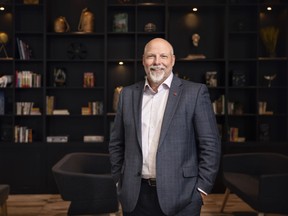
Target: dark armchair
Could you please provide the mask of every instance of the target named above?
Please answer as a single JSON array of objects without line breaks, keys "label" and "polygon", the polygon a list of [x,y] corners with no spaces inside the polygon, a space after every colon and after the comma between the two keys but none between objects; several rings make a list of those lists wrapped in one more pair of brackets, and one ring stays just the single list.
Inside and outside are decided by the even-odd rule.
[{"label": "dark armchair", "polygon": [[53,166],[52,171],[62,199],[66,201],[71,201],[68,212],[68,215],[73,215],[100,214],[104,213],[117,212],[119,207],[118,202],[115,183],[114,183],[110,174],[110,162],[108,154],[92,153],[69,153]]},{"label": "dark armchair", "polygon": [[280,154],[272,153],[246,153],[244,154],[229,154],[223,156],[223,180],[224,184],[227,188],[226,189],[224,200],[220,211],[223,211],[229,195],[230,191],[238,196],[261,215],[268,213],[288,214],[288,157]]}]

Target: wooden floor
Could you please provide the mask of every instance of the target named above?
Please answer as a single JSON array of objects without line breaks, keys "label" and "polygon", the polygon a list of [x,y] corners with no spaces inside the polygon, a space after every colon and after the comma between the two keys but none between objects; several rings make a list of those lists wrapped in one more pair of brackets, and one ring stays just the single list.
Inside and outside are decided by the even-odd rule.
[{"label": "wooden floor", "polygon": [[[69,206],[69,202],[63,201],[59,195],[10,195],[7,202],[8,216],[63,216],[67,215],[67,210]],[[256,216],[257,214],[246,204],[241,201],[238,197],[233,194],[230,195],[226,206],[223,213],[218,213],[223,199],[223,194],[211,194],[205,198],[204,203],[202,210],[201,216]],[[122,216],[120,211],[113,214],[106,214],[100,216]],[[276,214],[270,214],[266,216],[281,216]]]}]

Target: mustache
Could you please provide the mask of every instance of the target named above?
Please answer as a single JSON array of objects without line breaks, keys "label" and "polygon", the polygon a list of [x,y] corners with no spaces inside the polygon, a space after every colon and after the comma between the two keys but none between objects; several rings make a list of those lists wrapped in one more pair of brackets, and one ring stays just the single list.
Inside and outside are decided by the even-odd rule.
[{"label": "mustache", "polygon": [[162,66],[151,66],[150,65],[149,70],[153,71],[158,70],[162,70],[166,69]]}]

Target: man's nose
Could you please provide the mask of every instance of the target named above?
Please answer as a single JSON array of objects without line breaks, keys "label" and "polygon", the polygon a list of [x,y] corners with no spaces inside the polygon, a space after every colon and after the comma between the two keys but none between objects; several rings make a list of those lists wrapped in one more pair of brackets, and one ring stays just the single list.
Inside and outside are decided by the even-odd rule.
[{"label": "man's nose", "polygon": [[156,56],[154,60],[154,64],[159,65],[161,62],[161,60],[160,56]]}]

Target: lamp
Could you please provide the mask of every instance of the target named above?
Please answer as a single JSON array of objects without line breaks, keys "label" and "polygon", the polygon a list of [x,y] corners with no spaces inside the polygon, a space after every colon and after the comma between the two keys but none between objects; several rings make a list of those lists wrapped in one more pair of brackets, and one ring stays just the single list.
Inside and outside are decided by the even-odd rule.
[{"label": "lamp", "polygon": [[8,57],[8,55],[6,50],[5,45],[8,41],[8,37],[7,33],[3,32],[0,32],[0,45],[1,43],[0,49],[0,53],[3,51],[6,57],[7,59]]}]

